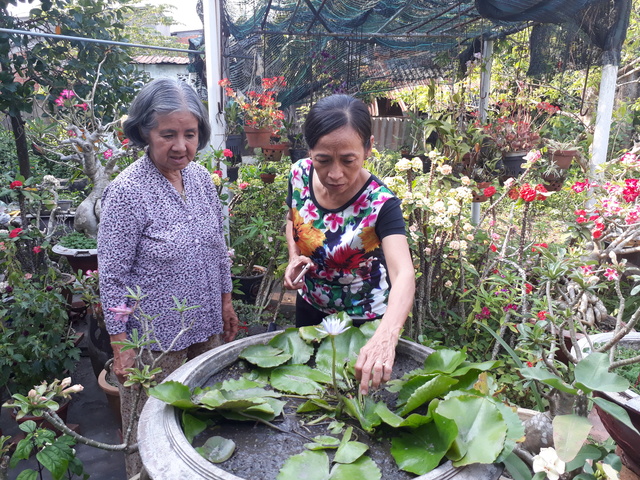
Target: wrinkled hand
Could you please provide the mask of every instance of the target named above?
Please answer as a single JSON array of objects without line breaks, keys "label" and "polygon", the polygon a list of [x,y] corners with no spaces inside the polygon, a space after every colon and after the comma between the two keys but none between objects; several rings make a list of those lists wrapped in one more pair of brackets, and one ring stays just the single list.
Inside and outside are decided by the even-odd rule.
[{"label": "wrinkled hand", "polygon": [[223,301],[222,313],[223,325],[223,340],[226,342],[230,342],[234,340],[238,332],[239,328],[239,320],[234,310],[231,301],[227,302]]},{"label": "wrinkled hand", "polygon": [[356,380],[360,382],[360,392],[364,395],[368,394],[370,386],[375,389],[381,384],[390,380],[395,358],[395,353],[397,338],[394,342],[393,336],[384,332],[376,331],[373,337],[363,346],[358,355],[358,359],[355,365]]},{"label": "wrinkled hand", "polygon": [[300,274],[305,265],[309,265],[309,269],[308,272],[314,269],[315,267],[312,261],[308,257],[300,255],[290,260],[290,261],[285,271],[284,278],[284,285],[286,289],[295,290],[301,288],[304,282],[304,277],[301,278],[299,282],[295,283],[294,282]]},{"label": "wrinkled hand", "polygon": [[[114,357],[112,369],[121,384],[125,382],[129,373],[124,370],[134,367],[137,353],[134,349],[130,349],[122,351],[122,345],[115,345],[112,343],[111,345],[114,353]],[[112,335],[112,342],[124,340],[119,338],[115,339]]]}]

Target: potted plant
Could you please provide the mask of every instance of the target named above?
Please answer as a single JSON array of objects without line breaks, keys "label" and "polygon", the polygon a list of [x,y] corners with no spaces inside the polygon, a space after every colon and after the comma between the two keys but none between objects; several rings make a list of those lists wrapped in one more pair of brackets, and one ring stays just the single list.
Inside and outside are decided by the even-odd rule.
[{"label": "potted plant", "polygon": [[231,82],[226,78],[219,81],[219,85],[225,88],[226,95],[236,101],[243,113],[245,134],[250,148],[260,147],[269,145],[271,135],[275,130],[280,128],[284,115],[282,111],[278,109],[279,104],[275,99],[278,91],[287,85],[283,77],[262,78],[262,93],[251,90],[245,93],[238,92],[231,87]]},{"label": "potted plant", "polygon": [[269,184],[273,183],[277,174],[277,169],[272,166],[266,165],[261,168],[260,173],[260,177],[263,182]]},{"label": "potted plant", "polygon": [[287,138],[289,142],[289,153],[291,158],[291,162],[294,163],[301,159],[306,158],[308,154],[308,150],[307,150],[301,123],[300,118],[305,112],[307,108],[299,107],[291,116],[291,118],[287,121],[283,121],[283,123]]},{"label": "potted plant", "polygon": [[75,231],[61,237],[52,249],[53,252],[66,258],[74,272],[81,270],[83,273],[90,270],[93,271],[98,269],[97,252],[97,240],[79,231]]},{"label": "potted plant", "polygon": [[242,160],[241,155],[242,143],[243,125],[244,121],[240,104],[233,99],[229,99],[225,105],[224,109],[225,127],[225,147],[233,152],[232,165],[239,164]]}]

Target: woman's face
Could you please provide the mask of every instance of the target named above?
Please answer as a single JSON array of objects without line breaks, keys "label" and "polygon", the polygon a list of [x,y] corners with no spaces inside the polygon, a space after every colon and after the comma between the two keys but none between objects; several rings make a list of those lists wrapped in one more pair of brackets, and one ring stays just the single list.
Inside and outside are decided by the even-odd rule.
[{"label": "woman's face", "polygon": [[198,147],[198,120],[194,115],[188,112],[176,112],[169,114],[157,116],[157,126],[149,132],[148,141],[149,146],[148,155],[162,173],[173,173],[186,167],[195,157]]},{"label": "woman's face", "polygon": [[[371,152],[371,146],[365,149],[362,139],[356,131],[350,126],[345,126],[320,138],[314,148],[310,150],[311,157],[318,179],[329,195],[339,197],[347,194],[351,195],[355,193],[352,189],[358,182],[364,162]],[[369,144],[373,145],[373,135]]]}]

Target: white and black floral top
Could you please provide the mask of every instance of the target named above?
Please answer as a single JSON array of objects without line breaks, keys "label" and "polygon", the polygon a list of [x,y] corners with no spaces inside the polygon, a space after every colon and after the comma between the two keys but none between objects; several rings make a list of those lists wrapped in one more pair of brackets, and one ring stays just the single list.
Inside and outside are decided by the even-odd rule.
[{"label": "white and black floral top", "polygon": [[[172,350],[181,350],[195,343],[206,341],[212,335],[223,331],[221,294],[231,292],[230,261],[223,235],[223,224],[220,202],[209,174],[204,167],[191,162],[182,172],[186,202],[148,157],[144,156],[125,169],[106,189],[103,196],[98,239],[98,253],[100,292],[107,329],[111,335],[142,328],[132,316],[126,324],[119,322],[109,308],[132,302],[125,298],[127,287],[134,289],[139,286],[146,297],[140,303],[144,313],[157,317],[153,322],[153,330],[156,339],[166,350],[181,329],[180,316],[175,310],[174,296],[181,301],[186,300],[188,305],[201,307],[183,313],[187,326],[193,322],[192,328],[177,341]],[[151,349],[158,350],[159,345],[152,345]]]},{"label": "white and black floral top", "polygon": [[313,307],[328,314],[344,311],[355,320],[367,320],[379,318],[385,313],[390,286],[381,241],[386,235],[405,234],[405,226],[400,206],[401,201],[373,174],[362,188],[342,207],[330,210],[322,208],[316,200],[312,186],[313,167],[311,159],[303,159],[294,164],[291,169],[287,202],[292,214],[294,240],[302,255],[308,256],[316,265],[316,270],[305,275],[305,283],[298,293]]}]

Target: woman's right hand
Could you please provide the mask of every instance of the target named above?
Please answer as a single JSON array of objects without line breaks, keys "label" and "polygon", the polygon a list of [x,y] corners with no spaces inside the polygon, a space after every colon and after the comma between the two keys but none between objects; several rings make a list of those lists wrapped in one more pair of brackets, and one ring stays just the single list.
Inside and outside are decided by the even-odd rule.
[{"label": "woman's right hand", "polygon": [[307,256],[299,255],[291,259],[285,271],[284,280],[284,286],[288,289],[295,290],[302,287],[304,280],[304,274],[297,283],[293,283],[300,275],[308,264],[308,268],[307,272],[315,268],[315,266],[311,260]]},{"label": "woman's right hand", "polygon": [[134,349],[129,349],[122,352],[122,345],[114,344],[113,342],[125,341],[127,338],[127,333],[121,333],[119,334],[110,336],[111,344],[114,355],[114,359],[112,368],[117,377],[119,382],[123,385],[129,373],[124,370],[134,367],[137,353]]}]

